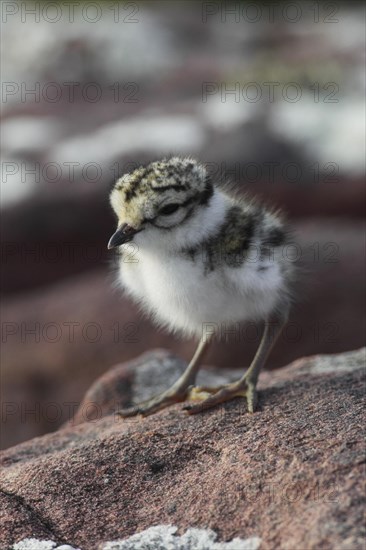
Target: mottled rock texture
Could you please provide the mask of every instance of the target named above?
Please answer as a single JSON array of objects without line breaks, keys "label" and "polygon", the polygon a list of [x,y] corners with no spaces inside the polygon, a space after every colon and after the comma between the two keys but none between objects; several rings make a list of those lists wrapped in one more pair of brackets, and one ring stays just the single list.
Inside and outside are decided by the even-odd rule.
[{"label": "mottled rock texture", "polygon": [[[305,358],[275,372],[261,374],[259,409],[253,416],[246,413],[244,402],[239,399],[197,416],[189,416],[176,405],[147,418],[121,419],[113,414],[113,408],[152,392],[165,383],[182,368],[181,362],[164,351],[150,352],[133,363],[115,367],[91,388],[73,422],[58,431],[11,448],[2,454],[1,499],[1,548],[7,548],[28,536],[90,550],[102,548],[106,541],[123,539],[156,525],[175,525],[182,536],[189,528],[212,529],[220,542],[257,537],[261,540],[260,550],[320,550],[360,550],[364,548],[363,517],[364,446],[362,440],[364,417],[364,378],[365,350],[340,355]],[[224,376],[211,371],[200,380],[218,381]],[[97,420],[86,421],[88,407],[96,412]],[[231,370],[227,375],[231,379],[235,375]]]}]

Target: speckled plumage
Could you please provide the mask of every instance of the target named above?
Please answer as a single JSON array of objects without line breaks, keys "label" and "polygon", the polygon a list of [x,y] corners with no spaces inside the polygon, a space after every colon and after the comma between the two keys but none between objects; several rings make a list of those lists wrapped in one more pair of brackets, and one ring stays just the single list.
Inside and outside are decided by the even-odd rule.
[{"label": "speckled plumage", "polygon": [[[110,248],[119,247],[120,257],[119,281],[124,288],[160,326],[187,336],[200,337],[200,344],[188,368],[171,389],[132,410],[122,411],[122,417],[138,413],[149,414],[190,395],[194,399],[205,396],[202,406],[206,408],[234,397],[246,397],[249,411],[254,412],[256,400],[256,385],[259,372],[275,340],[287,318],[291,294],[290,289],[294,271],[286,250],[289,233],[280,215],[245,197],[241,197],[212,181],[203,165],[192,159],[175,157],[151,163],[119,178],[111,194],[111,204],[118,218],[118,227],[109,244]],[[212,331],[218,335],[239,321],[261,321],[266,322],[263,337],[250,369],[240,380],[209,397],[207,393],[192,388],[203,353],[212,337]],[[198,405],[188,405],[189,413],[199,412]],[[273,320],[277,321],[277,328],[271,329]],[[132,247],[133,259],[128,262]],[[211,333],[206,335],[208,325]]]},{"label": "speckled plumage", "polygon": [[[288,241],[288,233],[279,215],[266,210],[263,206],[248,199],[230,194],[226,189],[212,184],[204,166],[191,159],[174,158],[152,163],[120,178],[111,193],[111,202],[120,222],[127,223],[137,229],[145,228],[134,237],[134,259],[139,260],[132,263],[123,261],[123,252],[128,253],[129,245],[121,245],[120,280],[125,289],[147,309],[159,324],[188,335],[202,334],[202,323],[236,322],[242,320],[257,320],[264,317],[268,307],[281,307],[281,303],[288,300],[292,266],[283,252],[283,247]],[[169,216],[159,215],[159,209],[173,202],[182,205],[177,212]],[[207,305],[207,301],[220,302],[220,315]],[[202,309],[202,316],[189,313],[190,306],[196,312]],[[218,293],[222,296],[227,296],[227,300],[218,300]],[[230,302],[234,302],[230,316]],[[221,308],[226,301],[226,312]],[[153,279],[155,288],[150,287]],[[193,300],[190,305],[190,292]]]}]

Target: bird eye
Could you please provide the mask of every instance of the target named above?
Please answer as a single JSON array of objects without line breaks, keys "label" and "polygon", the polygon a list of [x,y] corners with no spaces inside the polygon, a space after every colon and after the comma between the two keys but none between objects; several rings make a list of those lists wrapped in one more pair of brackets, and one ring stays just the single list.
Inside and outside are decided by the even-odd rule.
[{"label": "bird eye", "polygon": [[180,206],[180,204],[175,203],[171,203],[161,208],[160,212],[158,212],[162,215],[170,215],[177,211]]}]

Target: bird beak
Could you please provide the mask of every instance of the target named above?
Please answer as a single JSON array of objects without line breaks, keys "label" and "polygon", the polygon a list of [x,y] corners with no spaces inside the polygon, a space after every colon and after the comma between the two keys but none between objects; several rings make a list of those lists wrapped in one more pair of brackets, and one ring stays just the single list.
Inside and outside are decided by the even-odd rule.
[{"label": "bird beak", "polygon": [[133,236],[137,233],[141,231],[141,229],[136,229],[132,227],[126,223],[123,223],[117,230],[110,239],[108,243],[108,249],[112,249],[119,246],[132,240]]}]

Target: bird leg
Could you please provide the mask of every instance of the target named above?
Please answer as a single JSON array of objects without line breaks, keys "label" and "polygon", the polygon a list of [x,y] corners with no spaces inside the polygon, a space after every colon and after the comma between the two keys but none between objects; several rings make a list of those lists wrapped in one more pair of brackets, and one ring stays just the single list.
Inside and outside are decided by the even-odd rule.
[{"label": "bird leg", "polygon": [[[275,315],[266,322],[263,335],[259,346],[255,356],[249,368],[246,372],[243,377],[236,382],[223,386],[216,392],[197,404],[188,404],[182,408],[190,414],[195,414],[219,404],[230,400],[236,397],[245,397],[247,402],[248,411],[253,413],[256,407],[257,401],[257,394],[256,387],[260,371],[263,366],[268,355],[283,327],[287,320],[287,313],[284,315]],[[199,396],[199,390],[196,396],[191,396],[197,399]],[[203,395],[207,396],[207,392],[203,392]],[[212,391],[208,390],[209,394]]]},{"label": "bird leg", "polygon": [[158,395],[132,407],[117,411],[116,414],[123,417],[131,417],[139,414],[146,415],[152,414],[172,404],[184,401],[195,381],[197,373],[201,365],[201,360],[208,347],[211,339],[204,335],[200,341],[193,357],[188,366],[184,372],[171,388]]}]

